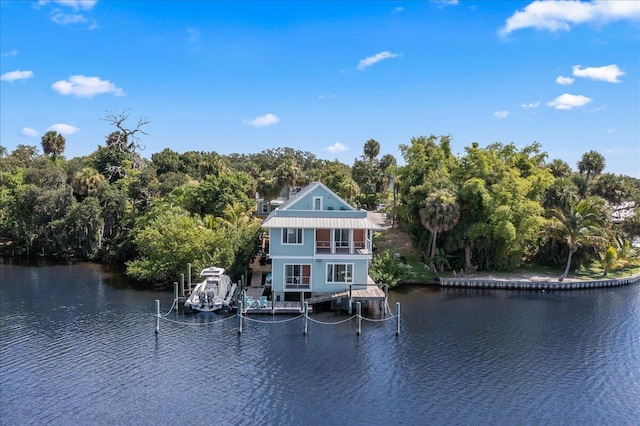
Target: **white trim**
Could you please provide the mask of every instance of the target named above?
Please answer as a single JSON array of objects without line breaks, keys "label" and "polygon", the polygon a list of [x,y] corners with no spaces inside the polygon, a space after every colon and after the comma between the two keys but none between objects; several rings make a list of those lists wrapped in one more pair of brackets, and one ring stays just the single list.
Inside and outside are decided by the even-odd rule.
[{"label": "white trim", "polygon": [[[339,262],[326,262],[325,273],[325,282],[328,284],[335,284],[339,285],[350,284],[354,284],[355,263],[342,262],[338,263]],[[336,265],[351,266],[351,272],[350,281],[329,281],[329,272],[328,270],[330,265]]]},{"label": "white trim", "polygon": [[[282,267],[283,273],[282,277],[283,289],[285,291],[311,291],[312,287],[313,267],[313,263],[295,263],[283,263]],[[301,286],[306,285],[302,282],[294,283],[287,283],[287,273],[286,275],[287,266],[293,266],[291,267],[300,266],[300,279],[304,278],[303,272],[304,266],[309,266],[309,273],[308,277],[309,281],[307,288],[291,288],[287,289],[287,285],[296,285]]]},{"label": "white trim", "polygon": [[[285,246],[290,245],[304,245],[304,229],[302,228],[290,227],[286,228],[282,228],[281,233],[281,245]],[[296,231],[296,240],[298,236],[299,233],[300,237],[300,241],[296,242],[288,242],[288,238],[287,237],[287,242],[283,241],[285,240],[285,236],[289,236],[287,230],[290,230],[288,229],[292,229]]]},{"label": "white trim", "polygon": [[[315,211],[319,211],[323,210],[323,197],[321,196],[313,196],[313,202],[312,209]],[[319,201],[319,208],[316,208],[316,201]]]}]

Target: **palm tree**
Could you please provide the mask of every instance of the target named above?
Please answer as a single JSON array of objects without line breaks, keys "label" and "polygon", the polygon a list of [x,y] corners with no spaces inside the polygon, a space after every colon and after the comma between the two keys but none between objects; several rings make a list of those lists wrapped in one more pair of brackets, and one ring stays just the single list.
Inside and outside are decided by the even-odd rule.
[{"label": "palm tree", "polygon": [[577,164],[580,173],[586,172],[586,176],[585,180],[588,184],[590,176],[595,176],[600,174],[604,170],[605,166],[605,160],[603,156],[596,151],[592,150],[588,152],[583,154],[581,160]]},{"label": "palm tree", "polygon": [[279,181],[286,184],[289,190],[296,185],[297,182],[303,177],[303,173],[293,156],[288,156],[283,157],[282,163],[276,168],[275,172],[277,177]]},{"label": "palm tree", "polygon": [[431,233],[431,238],[429,258],[430,266],[431,270],[435,272],[434,260],[436,253],[436,245],[437,237],[439,232],[445,232],[453,228],[458,222],[460,215],[460,208],[458,203],[454,194],[447,190],[438,190],[429,196],[426,201],[425,207],[420,210],[420,217],[423,224]]},{"label": "palm tree", "polygon": [[41,138],[41,142],[45,155],[51,155],[52,159],[55,161],[59,155],[60,155],[64,152],[66,141],[64,137],[55,131],[47,131]]},{"label": "palm tree", "polygon": [[560,209],[551,209],[552,216],[549,231],[551,235],[557,239],[565,242],[568,246],[569,252],[565,269],[558,281],[563,281],[566,277],[570,268],[573,255],[578,249],[584,246],[596,246],[607,242],[606,233],[601,214],[592,200],[586,199],[580,201],[577,205],[570,207],[568,211]]},{"label": "palm tree", "polygon": [[373,139],[371,139],[366,142],[365,143],[363,151],[364,151],[364,155],[370,162],[374,161],[372,160],[377,157],[380,151],[380,143]]},{"label": "palm tree", "polygon": [[87,195],[95,191],[100,183],[105,180],[104,176],[95,169],[91,167],[85,167],[75,173],[72,180],[72,187],[75,192],[80,195]]}]

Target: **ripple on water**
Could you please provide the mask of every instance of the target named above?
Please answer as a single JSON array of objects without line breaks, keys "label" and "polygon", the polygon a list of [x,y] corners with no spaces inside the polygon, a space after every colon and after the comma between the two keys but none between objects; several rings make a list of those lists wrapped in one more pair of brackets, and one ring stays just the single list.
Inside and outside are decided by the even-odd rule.
[{"label": "ripple on water", "polygon": [[[220,323],[221,316],[169,314],[158,335],[154,333],[153,300],[159,297],[165,310],[170,306],[171,295],[108,287],[98,278],[89,284],[96,271],[85,273],[81,268],[68,271],[39,269],[33,277],[36,293],[27,295],[0,284],[0,393],[0,408],[3,424],[165,424],[173,422],[251,424],[546,424],[629,424],[640,416],[640,342],[640,290],[637,286],[612,290],[548,294],[498,291],[448,291],[420,289],[391,292],[392,302],[402,302],[401,336],[395,336],[395,320],[382,323],[362,322],[362,335],[356,336],[356,320],[333,326],[309,323],[309,334],[304,337],[301,319],[277,325],[246,321],[243,335],[237,335],[237,317]],[[344,315],[325,313],[312,315],[327,322],[345,319]],[[56,282],[55,295],[46,296],[47,281]],[[181,321],[190,325],[173,324],[169,320]]]}]

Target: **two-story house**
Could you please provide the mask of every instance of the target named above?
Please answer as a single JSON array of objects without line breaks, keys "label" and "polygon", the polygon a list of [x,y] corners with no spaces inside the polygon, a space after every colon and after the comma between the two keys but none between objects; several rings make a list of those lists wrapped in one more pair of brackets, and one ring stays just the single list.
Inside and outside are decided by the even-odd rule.
[{"label": "two-story house", "polygon": [[272,290],[279,295],[284,294],[284,300],[295,300],[300,298],[300,293],[304,292],[306,297],[323,293],[332,293],[364,287],[374,284],[368,274],[373,252],[373,232],[381,228],[369,219],[366,211],[355,209],[322,183],[314,182],[304,188],[270,213],[263,223],[263,227],[269,229],[269,255],[272,262]]}]

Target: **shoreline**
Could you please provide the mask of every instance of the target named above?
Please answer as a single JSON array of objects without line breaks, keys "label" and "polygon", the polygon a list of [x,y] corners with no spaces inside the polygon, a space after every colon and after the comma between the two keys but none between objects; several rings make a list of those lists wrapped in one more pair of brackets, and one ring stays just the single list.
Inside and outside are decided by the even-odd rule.
[{"label": "shoreline", "polygon": [[571,290],[616,287],[628,285],[640,282],[640,273],[625,277],[608,279],[586,280],[568,277],[564,281],[560,281],[555,277],[548,275],[533,274],[529,275],[515,274],[496,277],[492,275],[471,277],[460,277],[446,278],[440,277],[434,285],[447,288],[471,288],[494,289],[533,290]]}]

